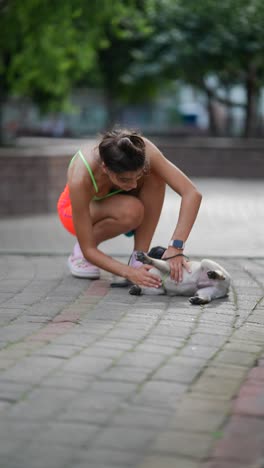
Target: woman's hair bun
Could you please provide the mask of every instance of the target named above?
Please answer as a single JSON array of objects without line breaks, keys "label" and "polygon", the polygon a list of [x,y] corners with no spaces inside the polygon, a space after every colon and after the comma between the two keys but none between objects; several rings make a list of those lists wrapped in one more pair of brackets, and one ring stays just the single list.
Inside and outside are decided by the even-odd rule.
[{"label": "woman's hair bun", "polygon": [[135,132],[124,129],[117,129],[105,133],[99,145],[99,152],[101,160],[104,162],[108,169],[112,170],[113,172],[120,173],[128,171],[135,171],[144,167],[146,163],[145,148],[145,143],[141,135]]},{"label": "woman's hair bun", "polygon": [[129,137],[128,136],[124,136],[120,138],[117,145],[119,148],[125,150],[132,146],[134,146]]}]

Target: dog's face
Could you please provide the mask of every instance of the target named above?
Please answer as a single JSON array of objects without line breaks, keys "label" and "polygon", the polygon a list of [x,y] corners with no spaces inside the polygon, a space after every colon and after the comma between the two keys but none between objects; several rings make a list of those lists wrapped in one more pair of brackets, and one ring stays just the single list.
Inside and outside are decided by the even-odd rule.
[{"label": "dog's face", "polygon": [[151,248],[152,249],[148,252],[148,256],[152,258],[159,259],[161,259],[164,253],[167,249],[163,247],[159,246],[158,246]]}]

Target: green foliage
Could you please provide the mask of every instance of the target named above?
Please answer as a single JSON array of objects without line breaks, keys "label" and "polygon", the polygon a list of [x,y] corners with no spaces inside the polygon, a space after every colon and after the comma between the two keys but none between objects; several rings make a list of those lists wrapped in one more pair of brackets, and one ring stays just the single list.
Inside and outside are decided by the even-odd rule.
[{"label": "green foliage", "polygon": [[263,82],[264,74],[263,49],[264,39],[264,5],[262,0],[222,0],[218,3],[214,0],[187,0],[160,0],[156,2],[149,18],[153,33],[147,40],[144,48],[133,52],[136,62],[129,71],[131,80],[145,76],[182,78],[192,84],[201,86],[210,75],[217,76],[220,82],[227,82],[231,84],[242,83],[250,66],[256,67],[259,82]]},{"label": "green foliage", "polygon": [[[132,16],[131,12],[135,7],[133,0],[119,1],[98,0],[94,2],[89,2],[85,0],[56,0],[55,4],[53,0],[13,0],[0,2],[0,40],[1,44],[0,65],[0,80],[1,94],[10,93],[33,97],[43,109],[52,108],[60,109],[74,84],[88,76],[90,72],[97,76],[94,72],[97,66],[97,51],[109,47],[109,40],[105,32],[106,24],[115,32],[116,36],[125,37],[129,34],[129,27],[137,22],[139,28],[144,29],[144,22],[139,15]],[[121,20],[124,21],[124,26],[120,28]]]},{"label": "green foliage", "polygon": [[176,79],[183,80],[201,89],[206,89],[210,77],[214,76],[216,85],[229,87],[239,83],[245,85],[251,80],[252,91],[256,94],[264,80],[263,46],[264,42],[264,4],[263,0],[189,0],[98,0],[94,1],[80,0],[35,0],[0,0],[0,95],[15,94],[31,97],[44,109],[61,109],[73,87],[78,83],[104,87],[108,96],[116,100],[135,102],[153,98],[160,89]]},{"label": "green foliage", "polygon": [[245,129],[243,133],[247,136],[254,135],[257,125],[257,104],[259,92],[264,80],[263,46],[264,42],[264,5],[263,0],[222,0],[218,3],[214,0],[153,0],[147,14],[150,27],[152,31],[146,38],[144,46],[133,50],[133,61],[123,77],[125,83],[140,83],[149,80],[166,84],[166,80],[176,79],[181,80],[205,92],[209,100],[216,99],[228,105],[234,105],[227,99],[223,99],[223,89],[229,89],[238,84],[244,87],[247,102],[238,104],[246,109]]}]

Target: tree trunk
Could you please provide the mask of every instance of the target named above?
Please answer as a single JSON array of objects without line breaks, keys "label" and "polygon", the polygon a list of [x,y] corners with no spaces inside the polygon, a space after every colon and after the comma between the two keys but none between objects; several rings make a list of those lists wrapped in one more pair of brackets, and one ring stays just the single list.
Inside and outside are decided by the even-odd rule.
[{"label": "tree trunk", "polygon": [[246,112],[244,130],[244,137],[248,138],[256,136],[257,132],[258,120],[258,104],[259,90],[257,85],[256,72],[255,68],[251,67],[248,74],[246,81],[246,101],[247,99],[246,108]]},{"label": "tree trunk", "polygon": [[207,101],[207,108],[209,120],[209,132],[210,136],[218,136],[218,128],[216,115],[214,105],[213,99],[210,93],[206,89]]},{"label": "tree trunk", "polygon": [[[225,135],[232,138],[233,134],[234,121],[233,114],[233,106],[226,106],[226,113],[227,113],[225,125]],[[227,99],[231,101],[231,91],[228,85],[225,87]]]},{"label": "tree trunk", "polygon": [[105,130],[109,130],[114,126],[118,124],[119,124],[119,107],[114,98],[106,89],[105,94],[105,101],[106,111],[107,115],[105,125]]},{"label": "tree trunk", "polygon": [[4,144],[4,139],[5,141],[4,134],[4,127],[3,122],[4,110],[4,106],[5,100],[3,95],[0,89],[0,146],[3,146]]}]

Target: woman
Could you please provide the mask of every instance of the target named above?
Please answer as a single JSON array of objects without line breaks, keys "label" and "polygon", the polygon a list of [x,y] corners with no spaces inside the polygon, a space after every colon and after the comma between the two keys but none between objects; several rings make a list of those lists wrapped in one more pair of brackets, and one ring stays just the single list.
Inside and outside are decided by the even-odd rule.
[{"label": "woman", "polygon": [[[159,287],[160,279],[148,271],[151,267],[135,260],[138,249],[147,253],[158,222],[163,204],[166,184],[182,197],[181,205],[177,223],[164,257],[170,257],[171,277],[176,281],[182,281],[182,268],[190,269],[183,255],[184,244],[188,237],[197,215],[202,197],[193,184],[177,167],[167,160],[153,143],[136,132],[120,129],[104,134],[97,148],[89,152],[85,146],[74,155],[68,170],[68,183],[58,202],[58,210],[61,221],[68,231],[77,237],[78,241],[67,263],[74,277],[99,278],[99,268],[125,278],[136,284],[151,287]],[[98,247],[99,243],[132,230],[134,234],[134,250],[127,266],[103,253]]]}]

